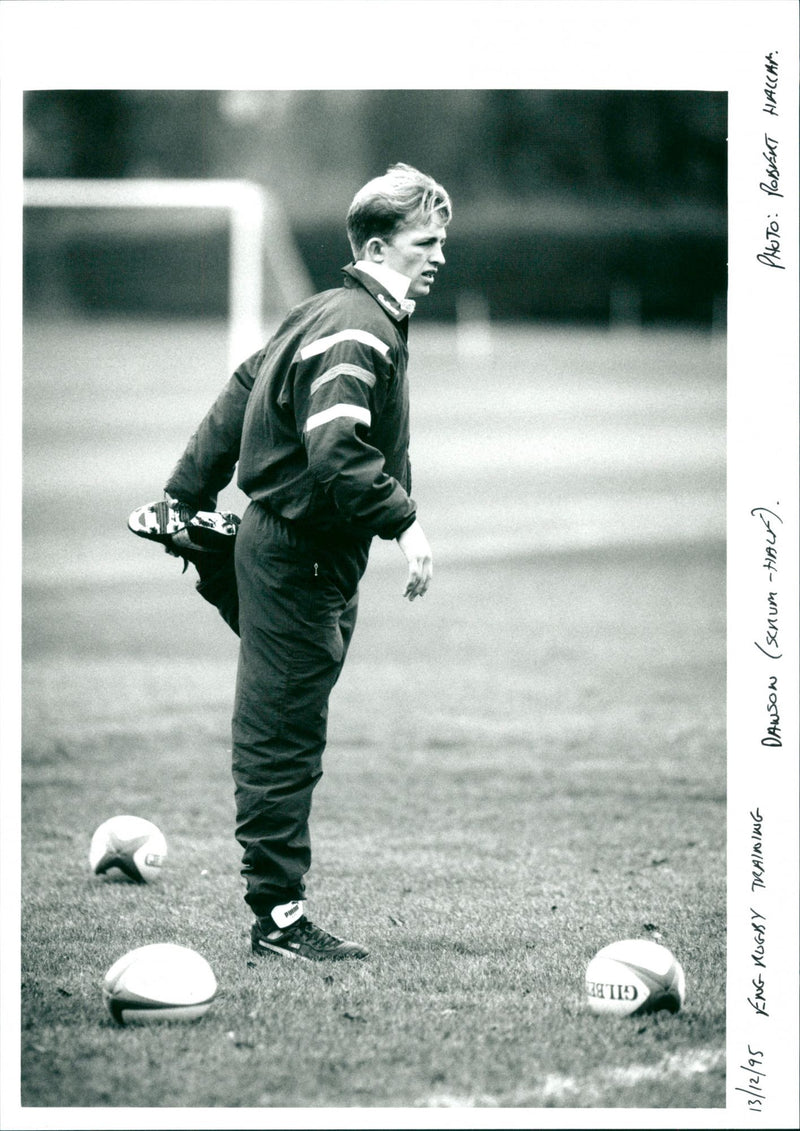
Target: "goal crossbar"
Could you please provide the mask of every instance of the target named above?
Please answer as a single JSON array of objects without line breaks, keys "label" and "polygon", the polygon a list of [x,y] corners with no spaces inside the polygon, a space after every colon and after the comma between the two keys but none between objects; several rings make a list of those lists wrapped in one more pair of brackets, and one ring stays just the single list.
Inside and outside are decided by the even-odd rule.
[{"label": "goal crossbar", "polygon": [[78,208],[194,209],[221,210],[227,213],[229,224],[228,355],[229,367],[233,368],[263,343],[263,257],[267,258],[283,304],[287,309],[311,293],[312,288],[309,276],[295,245],[285,213],[274,195],[262,186],[242,180],[102,179],[28,178],[23,181],[23,204],[27,207]]}]

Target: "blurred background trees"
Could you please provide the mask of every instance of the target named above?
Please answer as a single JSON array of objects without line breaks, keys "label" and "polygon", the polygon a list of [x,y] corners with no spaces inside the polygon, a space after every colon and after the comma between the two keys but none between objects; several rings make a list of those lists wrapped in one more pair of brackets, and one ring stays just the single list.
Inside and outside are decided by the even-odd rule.
[{"label": "blurred background trees", "polygon": [[[349,259],[342,220],[355,189],[398,159],[418,166],[448,186],[456,205],[449,263],[426,314],[452,318],[463,293],[478,293],[494,316],[586,321],[631,320],[710,323],[724,306],[726,259],[726,94],[706,91],[456,90],[355,91],[31,91],[25,97],[25,176],[34,177],[246,178],[265,185],[282,201],[315,286],[336,286],[339,267]],[[46,278],[61,277],[60,296],[88,308],[109,303],[109,287],[96,285],[114,240],[97,225],[96,240],[83,228],[67,240],[71,270],[48,265],[46,229],[52,234],[53,219],[30,213],[26,220],[26,293],[29,309],[47,300]],[[192,263],[186,245],[172,245],[163,232],[149,235],[166,305],[178,313],[215,313],[225,295],[224,233],[202,232],[204,263],[212,262],[219,242],[218,288],[210,281],[195,311],[191,287],[171,279],[170,262]]]}]

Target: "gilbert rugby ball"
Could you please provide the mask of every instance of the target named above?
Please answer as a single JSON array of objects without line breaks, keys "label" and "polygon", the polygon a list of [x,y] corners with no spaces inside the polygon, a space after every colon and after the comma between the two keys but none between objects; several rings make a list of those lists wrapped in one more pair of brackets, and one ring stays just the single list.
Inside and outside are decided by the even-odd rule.
[{"label": "gilbert rugby ball", "polygon": [[141,883],[152,881],[160,876],[167,854],[167,844],[164,836],[157,826],[148,820],[137,816],[119,815],[106,821],[95,830],[90,844],[89,859],[92,870],[95,874],[103,874],[115,869],[134,881]]},{"label": "gilbert rugby ball", "polygon": [[586,994],[589,1007],[594,1013],[621,1016],[637,1016],[664,1010],[674,1013],[682,1008],[685,998],[685,976],[681,965],[667,948],[651,940],[643,939],[629,939],[615,942],[602,948],[589,962],[586,972]]},{"label": "gilbert rugby ball", "polygon": [[119,1024],[146,1024],[164,1021],[195,1021],[207,1012],[217,992],[216,978],[208,962],[193,949],[170,943],[155,943],[134,949],[117,960],[106,973],[102,987],[104,1000],[111,1015]]}]

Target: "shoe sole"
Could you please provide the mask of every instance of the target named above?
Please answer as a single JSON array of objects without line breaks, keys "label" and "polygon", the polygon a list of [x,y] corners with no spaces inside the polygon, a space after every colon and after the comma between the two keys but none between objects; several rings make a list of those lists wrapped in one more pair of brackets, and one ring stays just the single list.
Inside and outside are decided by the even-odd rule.
[{"label": "shoe sole", "polygon": [[181,519],[175,508],[164,500],[135,509],[128,518],[128,526],[131,531],[139,536],[158,541],[162,541],[187,528],[188,520]]},{"label": "shoe sole", "polygon": [[187,518],[182,518],[177,508],[164,500],[135,509],[128,518],[128,528],[138,536],[167,545],[173,536],[185,530],[196,545],[205,547],[222,549],[231,546],[238,530],[239,517],[228,512],[207,512],[199,511]]}]

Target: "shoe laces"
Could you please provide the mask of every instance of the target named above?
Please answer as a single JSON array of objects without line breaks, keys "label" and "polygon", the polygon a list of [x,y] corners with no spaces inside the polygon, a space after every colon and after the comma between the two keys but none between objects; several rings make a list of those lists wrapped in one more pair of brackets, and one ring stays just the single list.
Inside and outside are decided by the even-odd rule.
[{"label": "shoe laces", "polygon": [[186,572],[190,563],[190,560],[186,554],[173,547],[170,543],[165,543],[164,548],[166,553],[176,558],[180,558],[183,562],[182,575]]},{"label": "shoe laces", "polygon": [[299,936],[304,940],[322,947],[338,944],[342,941],[335,936],[314,924],[307,918],[303,917],[287,929],[287,933]]}]

